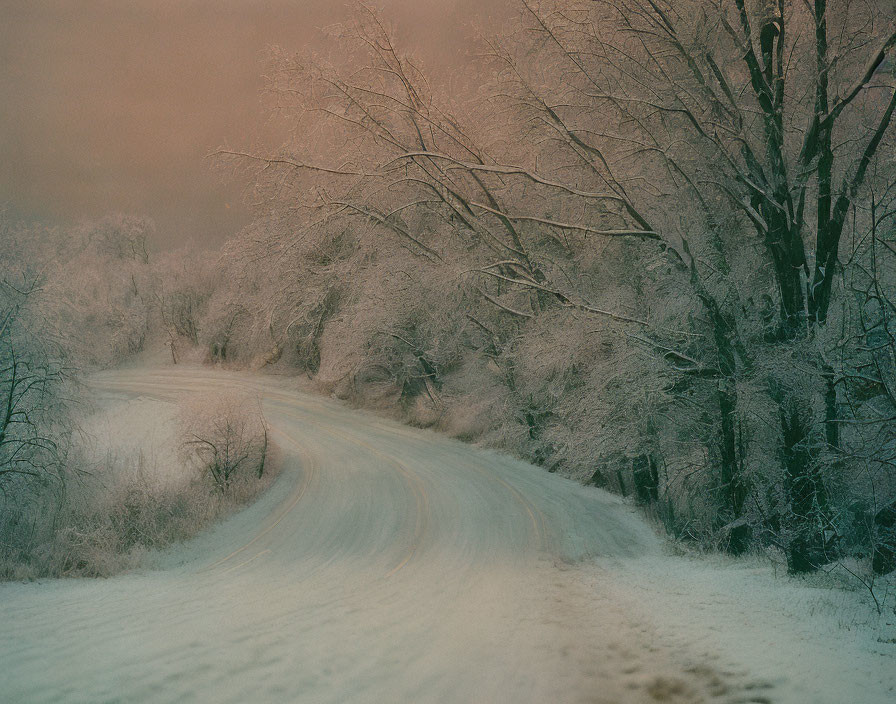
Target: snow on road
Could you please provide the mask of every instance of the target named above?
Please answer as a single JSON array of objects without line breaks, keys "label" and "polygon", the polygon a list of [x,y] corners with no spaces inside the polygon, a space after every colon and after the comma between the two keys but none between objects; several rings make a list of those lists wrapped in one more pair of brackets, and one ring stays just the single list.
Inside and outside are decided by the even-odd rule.
[{"label": "snow on road", "polygon": [[618,498],[555,476],[521,462],[344,408],[335,402],[297,393],[288,380],[194,369],[107,372],[92,383],[105,394],[173,400],[190,391],[237,387],[260,394],[285,466],[280,478],[260,501],[192,541],[158,556],[152,569],[105,580],[65,580],[0,586],[0,702],[817,702],[874,704],[894,700],[896,647],[832,625],[826,613],[813,614],[823,626],[806,628],[813,602],[782,611],[804,587],[780,587],[765,576],[667,557],[652,530]]}]

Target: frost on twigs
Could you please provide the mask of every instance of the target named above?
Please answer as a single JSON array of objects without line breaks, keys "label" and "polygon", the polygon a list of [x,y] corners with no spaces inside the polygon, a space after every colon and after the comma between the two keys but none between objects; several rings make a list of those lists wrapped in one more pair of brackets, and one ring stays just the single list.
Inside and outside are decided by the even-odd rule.
[{"label": "frost on twigs", "polygon": [[180,413],[180,432],[179,445],[183,461],[195,467],[222,493],[227,493],[237,484],[244,484],[263,476],[268,447],[268,433],[260,403],[257,399],[245,394],[233,393],[209,393],[196,396],[183,404]]}]

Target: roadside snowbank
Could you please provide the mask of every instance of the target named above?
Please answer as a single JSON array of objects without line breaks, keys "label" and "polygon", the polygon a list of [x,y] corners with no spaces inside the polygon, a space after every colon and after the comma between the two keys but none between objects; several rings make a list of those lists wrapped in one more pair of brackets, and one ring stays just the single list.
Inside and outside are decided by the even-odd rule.
[{"label": "roadside snowbank", "polygon": [[594,593],[604,595],[630,615],[635,628],[645,630],[658,648],[680,653],[683,666],[711,666],[729,677],[748,672],[762,675],[763,680],[752,685],[756,697],[744,701],[804,704],[888,704],[896,700],[896,613],[886,611],[879,617],[869,594],[829,584],[820,576],[801,579],[775,575],[770,565],[754,560],[736,560],[722,556],[692,557],[665,555],[622,560],[601,559],[581,565],[580,576]]}]

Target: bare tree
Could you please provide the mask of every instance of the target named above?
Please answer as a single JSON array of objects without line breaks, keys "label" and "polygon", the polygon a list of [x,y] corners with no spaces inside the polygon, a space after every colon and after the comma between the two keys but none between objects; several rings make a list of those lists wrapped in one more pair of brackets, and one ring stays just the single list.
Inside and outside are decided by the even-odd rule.
[{"label": "bare tree", "polygon": [[263,476],[268,447],[268,433],[259,402],[235,394],[204,394],[193,399],[182,410],[181,446],[184,457],[198,465],[209,477],[216,489],[224,493],[228,492],[235,481],[245,481],[250,474],[259,479]]},{"label": "bare tree", "polygon": [[0,243],[7,254],[0,268],[0,553],[15,560],[32,546],[34,538],[55,520],[69,475],[74,473],[66,462],[72,428],[71,405],[71,373],[58,333],[42,316],[38,304],[45,277],[44,260],[29,241],[36,233],[0,222]]}]

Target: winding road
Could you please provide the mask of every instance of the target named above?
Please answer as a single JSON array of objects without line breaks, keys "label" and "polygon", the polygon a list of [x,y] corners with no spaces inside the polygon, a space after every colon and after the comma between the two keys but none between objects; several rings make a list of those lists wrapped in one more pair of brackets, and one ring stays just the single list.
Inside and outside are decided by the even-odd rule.
[{"label": "winding road", "polygon": [[288,380],[199,369],[107,371],[90,382],[101,394],[174,400],[193,391],[238,388],[260,395],[284,465],[280,477],[259,501],[191,541],[164,553],[154,568],[104,580],[53,580],[35,585],[0,585],[0,699],[4,702],[698,702],[776,702],[771,685],[700,660],[701,652],[662,644],[598,571],[584,572],[576,565],[589,556],[613,562],[659,554],[661,546],[652,529],[619,499],[507,457],[345,408],[340,403],[294,391]]}]

